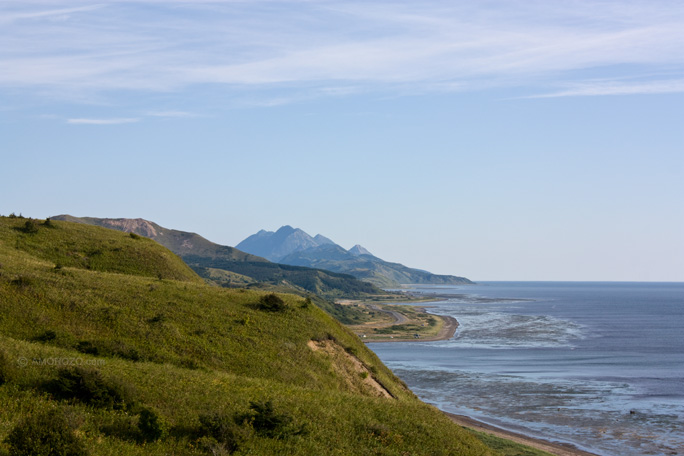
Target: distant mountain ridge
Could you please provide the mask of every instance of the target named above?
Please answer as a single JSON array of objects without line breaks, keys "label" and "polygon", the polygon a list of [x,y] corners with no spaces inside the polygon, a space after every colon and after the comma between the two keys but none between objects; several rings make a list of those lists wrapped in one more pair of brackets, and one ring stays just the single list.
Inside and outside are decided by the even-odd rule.
[{"label": "distant mountain ridge", "polygon": [[270,231],[262,230],[244,240],[235,247],[238,249],[247,252],[259,252],[254,254],[263,257],[271,261],[276,262],[290,254],[297,252],[327,245],[337,245],[331,240],[319,234],[314,237],[300,229],[285,225],[274,232]]},{"label": "distant mountain ridge", "polygon": [[349,274],[357,278],[385,288],[408,284],[473,284],[468,278],[449,275],[438,275],[422,270],[407,267],[401,264],[387,262],[373,255],[366,249],[358,244],[347,251],[333,241],[319,234],[313,237],[302,230],[286,225],[274,232],[262,230],[244,240],[235,247],[240,250],[284,264],[322,269],[334,272]]},{"label": "distant mountain ridge", "polygon": [[[145,219],[76,217],[69,215],[56,215],[50,219],[100,226],[116,230],[135,233],[153,239],[177,255],[202,277],[223,286],[235,286],[278,287],[302,294],[313,293],[329,298],[346,297],[357,297],[383,292],[371,284],[347,274],[294,265],[275,264],[260,256],[247,253],[239,249],[214,243],[195,233],[169,229]],[[295,233],[295,238],[289,242],[296,245],[295,240],[301,238],[306,242],[306,236],[297,233],[290,227],[288,235]],[[321,236],[316,245],[333,242]]]}]

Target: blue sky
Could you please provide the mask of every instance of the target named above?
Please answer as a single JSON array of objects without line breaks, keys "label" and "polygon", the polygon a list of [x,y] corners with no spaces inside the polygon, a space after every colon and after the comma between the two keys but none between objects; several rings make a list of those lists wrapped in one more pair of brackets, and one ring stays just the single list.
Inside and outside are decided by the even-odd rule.
[{"label": "blue sky", "polygon": [[0,182],[0,214],[18,213],[41,218],[60,213],[102,217],[143,217],[170,228],[197,232],[216,242],[233,245],[262,228],[273,230],[286,223],[331,238],[347,248],[359,242],[379,257],[439,273],[464,275],[476,280],[622,280],[683,281],[684,273],[684,4],[680,1],[326,1],[193,1],[171,0],[89,1],[5,0],[0,3],[0,132],[3,170]]}]

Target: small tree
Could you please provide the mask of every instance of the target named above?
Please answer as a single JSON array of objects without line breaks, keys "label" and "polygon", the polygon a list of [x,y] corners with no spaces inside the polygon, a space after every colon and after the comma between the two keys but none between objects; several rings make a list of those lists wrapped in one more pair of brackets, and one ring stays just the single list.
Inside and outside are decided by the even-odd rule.
[{"label": "small tree", "polygon": [[162,419],[156,412],[147,408],[141,410],[139,415],[138,428],[140,432],[141,436],[144,441],[155,441],[160,439],[164,435],[165,429],[165,424]]}]

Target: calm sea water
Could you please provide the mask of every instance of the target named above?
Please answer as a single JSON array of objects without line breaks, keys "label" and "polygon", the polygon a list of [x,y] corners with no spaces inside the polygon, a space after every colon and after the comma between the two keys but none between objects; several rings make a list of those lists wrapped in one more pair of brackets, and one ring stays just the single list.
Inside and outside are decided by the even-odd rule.
[{"label": "calm sea water", "polygon": [[497,426],[551,440],[573,443],[578,447],[602,455],[661,455],[684,454],[684,283],[608,283],[488,282],[472,286],[454,287],[418,286],[415,291],[448,295],[439,302],[430,304],[432,313],[454,316],[462,324],[454,337],[449,341],[369,344],[371,349],[424,400],[446,411],[466,415]]}]

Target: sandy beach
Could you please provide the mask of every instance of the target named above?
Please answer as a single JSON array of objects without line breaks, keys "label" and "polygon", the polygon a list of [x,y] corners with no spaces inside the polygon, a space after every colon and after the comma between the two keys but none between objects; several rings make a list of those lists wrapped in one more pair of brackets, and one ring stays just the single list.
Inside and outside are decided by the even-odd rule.
[{"label": "sandy beach", "polygon": [[598,456],[595,454],[578,449],[571,445],[559,442],[553,442],[542,439],[534,438],[483,423],[466,416],[453,414],[444,412],[450,419],[459,425],[469,429],[490,434],[502,438],[506,439],[544,451],[559,456]]},{"label": "sandy beach", "polygon": [[391,339],[387,338],[379,339],[365,339],[364,343],[382,343],[405,342],[425,342],[447,340],[453,337],[460,323],[455,318],[448,316],[435,315],[443,320],[443,325],[439,332],[435,335],[426,337],[406,339],[397,338]]}]

